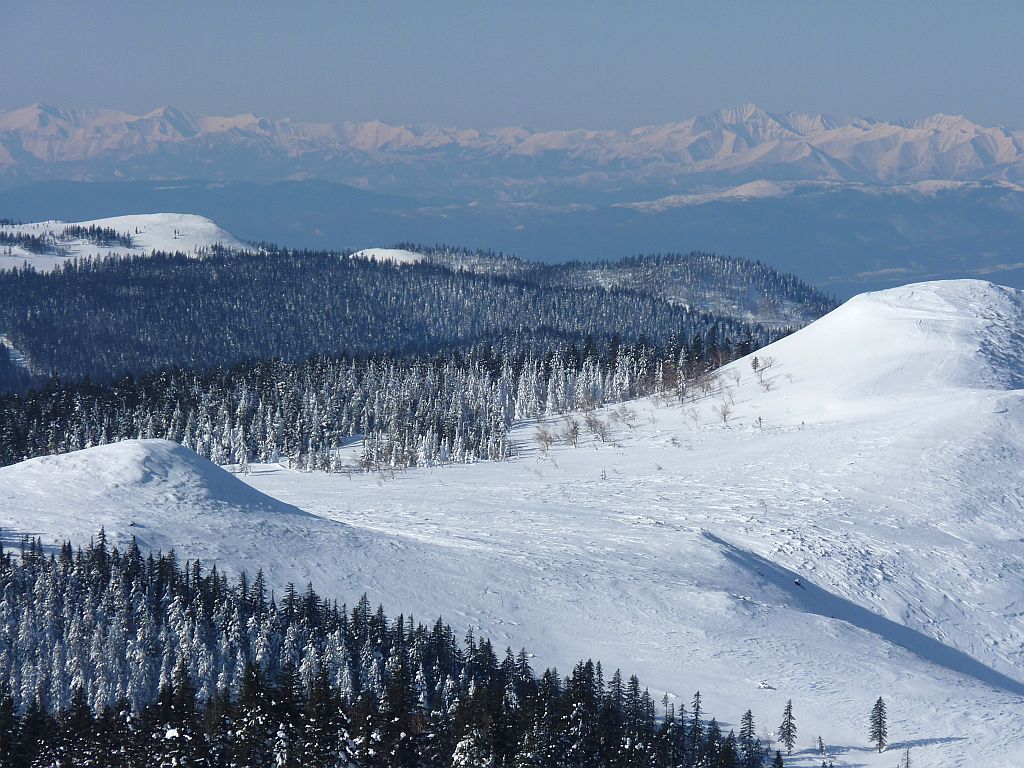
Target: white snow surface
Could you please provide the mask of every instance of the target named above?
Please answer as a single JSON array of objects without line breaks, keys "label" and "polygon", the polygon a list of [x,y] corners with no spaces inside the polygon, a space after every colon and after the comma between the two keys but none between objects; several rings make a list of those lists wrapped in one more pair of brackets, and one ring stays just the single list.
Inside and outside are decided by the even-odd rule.
[{"label": "white snow surface", "polygon": [[252,250],[251,246],[244,243],[209,219],[198,215],[178,213],[155,213],[151,214],[128,215],[78,222],[67,222],[55,220],[17,225],[0,225],[0,231],[18,234],[59,238],[66,226],[75,226],[108,228],[132,237],[132,247],[104,247],[79,238],[56,243],[64,251],[59,254],[34,254],[21,247],[0,246],[0,269],[9,269],[29,264],[39,271],[50,271],[67,260],[112,255],[145,255],[155,251],[200,255],[216,245],[240,251]]},{"label": "white snow surface", "polygon": [[367,248],[352,254],[352,258],[373,259],[377,261],[394,263],[395,264],[406,264],[417,263],[421,261],[425,258],[424,254],[403,249],[385,248]]},{"label": "white snow surface", "polygon": [[[500,645],[536,652],[535,666],[556,665],[564,672],[582,656],[637,674],[659,699],[663,691],[686,702],[699,688],[709,711],[731,729],[750,706],[764,735],[778,725],[786,699],[793,699],[799,734],[798,750],[786,765],[820,766],[811,746],[821,734],[837,766],[891,767],[907,745],[917,766],[1024,766],[1024,293],[975,280],[917,284],[856,297],[821,320],[755,354],[770,365],[761,377],[745,358],[720,371],[710,392],[684,404],[652,397],[600,412],[612,425],[612,439],[602,444],[586,433],[576,449],[561,443],[542,453],[533,439],[536,424],[518,426],[519,456],[510,462],[353,475],[305,474],[266,464],[235,478],[171,442],[131,441],[0,468],[0,523],[8,540],[30,532],[50,543],[88,540],[102,524],[114,542],[139,541],[234,571],[263,567],[274,585],[312,580],[318,590],[352,603],[364,591],[387,607],[428,621],[441,614],[458,629],[475,626]],[[867,714],[878,695],[887,699],[891,748],[880,756],[867,745]]]}]

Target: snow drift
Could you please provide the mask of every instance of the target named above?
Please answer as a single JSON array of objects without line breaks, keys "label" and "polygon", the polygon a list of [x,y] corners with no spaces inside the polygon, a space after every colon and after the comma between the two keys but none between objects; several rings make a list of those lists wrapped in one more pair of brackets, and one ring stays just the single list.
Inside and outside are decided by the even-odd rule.
[{"label": "snow drift", "polygon": [[881,411],[903,406],[909,401],[949,397],[951,390],[1014,390],[1024,388],[1024,292],[974,279],[919,283],[893,289],[858,295],[815,323],[726,368],[753,377],[753,358],[766,367],[758,376],[765,396],[756,398],[758,409],[771,404],[784,407],[790,418],[805,421],[843,417],[873,409]]}]

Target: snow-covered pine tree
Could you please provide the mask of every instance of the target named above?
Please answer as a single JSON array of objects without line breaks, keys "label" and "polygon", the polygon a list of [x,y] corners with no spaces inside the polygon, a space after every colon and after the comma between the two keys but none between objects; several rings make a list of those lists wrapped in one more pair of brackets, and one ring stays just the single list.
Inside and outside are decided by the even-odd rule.
[{"label": "snow-covered pine tree", "polygon": [[480,728],[472,728],[467,733],[456,745],[451,758],[451,764],[453,768],[490,768],[493,764],[489,743]]},{"label": "snow-covered pine tree", "polygon": [[882,697],[879,697],[873,706],[870,714],[869,723],[869,739],[878,752],[882,752],[885,748],[888,736],[887,729],[887,719],[886,706]]},{"label": "snow-covered pine tree", "polygon": [[782,722],[779,727],[778,734],[779,741],[786,747],[787,754],[791,754],[796,742],[797,730],[795,719],[793,713],[793,709],[792,700],[788,700],[784,710]]},{"label": "snow-covered pine tree", "polygon": [[84,551],[62,544],[59,557],[46,556],[41,541],[26,539],[20,553],[0,552],[0,625],[12,643],[0,644],[0,755],[4,768],[62,765],[173,766],[307,766],[445,765],[456,755],[462,764],[552,767],[569,757],[573,765],[688,766],[702,758],[733,767],[739,747],[732,733],[723,737],[714,719],[703,727],[700,697],[693,697],[702,752],[690,752],[686,712],[660,722],[650,695],[634,675],[625,685],[617,672],[606,690],[600,665],[581,660],[566,679],[550,668],[536,677],[524,650],[499,662],[489,639],[468,634],[463,644],[440,619],[430,628],[374,611],[364,595],[352,612],[317,596],[310,585],[301,594],[289,587],[280,599],[269,598],[264,576],[240,577],[231,587],[222,573],[191,560],[182,565],[174,552],[144,557],[135,543],[122,552],[102,536]]},{"label": "snow-covered pine tree", "polygon": [[741,718],[741,725],[739,735],[739,748],[742,758],[743,768],[760,768],[762,755],[760,744],[757,738],[754,717],[749,708]]}]

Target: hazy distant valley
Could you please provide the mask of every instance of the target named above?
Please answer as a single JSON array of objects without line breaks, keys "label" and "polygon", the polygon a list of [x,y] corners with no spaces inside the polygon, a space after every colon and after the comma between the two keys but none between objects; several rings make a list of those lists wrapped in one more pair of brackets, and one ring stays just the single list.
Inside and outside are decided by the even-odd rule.
[{"label": "hazy distant valley", "polygon": [[516,128],[488,131],[388,125],[381,123],[310,124],[251,116],[206,117],[166,108],[141,116],[105,110],[69,110],[36,106],[0,115],[0,211],[26,222],[51,217],[74,220],[167,210],[198,212],[251,239],[319,249],[361,248],[385,242],[456,243],[548,261],[614,259],[635,254],[698,249],[765,261],[841,296],[921,279],[994,276],[1005,284],[1024,285],[1024,191],[1024,140],[1021,132],[942,115],[905,123],[766,112],[750,105],[672,124],[622,131],[532,131]]}]

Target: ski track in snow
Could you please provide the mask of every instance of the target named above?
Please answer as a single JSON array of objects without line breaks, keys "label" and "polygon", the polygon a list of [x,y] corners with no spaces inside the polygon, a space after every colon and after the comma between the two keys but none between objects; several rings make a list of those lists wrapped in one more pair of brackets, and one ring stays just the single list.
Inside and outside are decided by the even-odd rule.
[{"label": "ski track in snow", "polygon": [[[600,413],[614,424],[606,444],[585,434],[578,447],[557,445],[544,454],[532,440],[535,424],[522,424],[515,433],[520,455],[512,461],[371,474],[305,474],[265,464],[236,479],[170,442],[131,441],[0,469],[0,524],[9,543],[23,532],[84,541],[103,524],[113,540],[168,549],[235,571],[263,566],[274,585],[311,580],[320,592],[353,603],[364,590],[390,610],[428,621],[440,614],[458,630],[476,626],[499,646],[528,647],[537,666],[556,665],[565,673],[578,658],[597,658],[684,704],[699,688],[708,708],[728,729],[751,707],[763,735],[778,725],[787,698],[795,703],[800,749],[786,765],[819,766],[811,744],[821,734],[837,766],[892,766],[906,745],[918,766],[1024,766],[1024,393],[1023,294],[972,280],[917,285],[856,298],[816,324],[756,354],[772,363],[761,379],[744,359],[723,370],[713,391],[690,402],[644,399]],[[891,749],[879,756],[866,745],[867,711],[880,694],[889,705]],[[726,424],[717,410],[723,400],[733,404]]]}]

